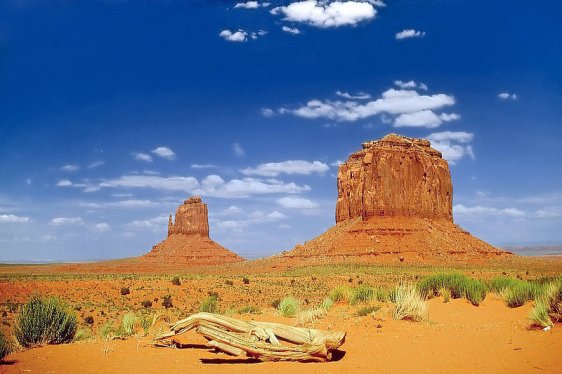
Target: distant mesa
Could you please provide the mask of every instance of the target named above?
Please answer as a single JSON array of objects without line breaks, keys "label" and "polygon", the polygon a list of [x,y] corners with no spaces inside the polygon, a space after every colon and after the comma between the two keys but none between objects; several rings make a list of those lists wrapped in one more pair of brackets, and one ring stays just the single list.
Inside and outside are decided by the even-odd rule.
[{"label": "distant mesa", "polygon": [[465,259],[511,255],[475,237],[454,224],[452,212],[453,190],[448,164],[440,152],[432,148],[429,140],[410,138],[394,134],[390,134],[379,140],[362,143],[362,150],[354,153],[339,168],[337,181],[338,195],[335,218],[336,225],[317,237],[284,253],[284,257],[300,257],[304,258],[334,256],[363,258],[367,261],[390,260],[410,261],[461,258]]},{"label": "distant mesa", "polygon": [[212,265],[244,261],[241,257],[232,252],[210,239],[209,234],[208,213],[208,209],[206,204],[202,202],[201,197],[197,196],[192,196],[177,208],[174,221],[171,214],[169,218],[168,229],[168,237],[163,241],[153,247],[151,251],[140,258],[142,261],[146,261],[158,263],[171,263],[179,265]]}]

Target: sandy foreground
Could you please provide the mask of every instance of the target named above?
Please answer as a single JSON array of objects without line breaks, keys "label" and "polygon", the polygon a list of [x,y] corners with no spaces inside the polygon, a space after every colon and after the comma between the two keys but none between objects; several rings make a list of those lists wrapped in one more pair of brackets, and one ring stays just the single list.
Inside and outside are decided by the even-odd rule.
[{"label": "sandy foreground", "polygon": [[[8,355],[0,368],[1,373],[189,373],[193,372],[274,373],[300,372],[313,373],[337,373],[382,372],[405,373],[419,372],[438,373],[467,373],[476,372],[497,373],[562,372],[562,324],[557,324],[551,331],[533,330],[529,328],[528,316],[532,307],[531,303],[511,310],[492,294],[478,307],[471,306],[464,298],[446,303],[440,298],[430,299],[427,322],[394,321],[390,316],[388,304],[374,315],[354,318],[347,305],[337,305],[326,318],[316,323],[316,328],[348,331],[348,335],[337,361],[326,363],[255,362],[250,359],[242,359],[214,353],[204,346],[205,340],[193,332],[184,333],[183,340],[194,347],[179,349],[151,347],[150,337],[124,340],[82,342],[56,346],[46,346]],[[294,325],[294,319],[278,317],[272,308],[257,316],[243,316],[239,318],[274,321]]]}]

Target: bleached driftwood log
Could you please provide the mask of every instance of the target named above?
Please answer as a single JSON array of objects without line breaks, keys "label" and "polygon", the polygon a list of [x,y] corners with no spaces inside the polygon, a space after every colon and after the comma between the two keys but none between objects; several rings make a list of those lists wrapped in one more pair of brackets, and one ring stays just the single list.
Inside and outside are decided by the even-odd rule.
[{"label": "bleached driftwood log", "polygon": [[[346,332],[329,332],[318,330],[295,327],[274,323],[238,320],[230,317],[208,313],[197,313],[172,325],[171,330],[154,338],[154,345],[159,346],[174,346],[174,337],[195,328],[197,332],[209,340],[209,345],[228,354],[238,356],[245,354],[256,359],[272,361],[317,361],[322,362],[331,360],[333,351],[342,345],[345,341]],[[280,341],[288,343],[284,345]]]}]

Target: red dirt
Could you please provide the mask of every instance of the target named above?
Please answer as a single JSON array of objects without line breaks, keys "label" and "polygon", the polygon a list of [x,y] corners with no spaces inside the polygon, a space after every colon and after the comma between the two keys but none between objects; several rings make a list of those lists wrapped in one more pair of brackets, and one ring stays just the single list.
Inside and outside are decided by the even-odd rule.
[{"label": "red dirt", "polygon": [[[445,303],[440,299],[430,300],[428,322],[417,323],[392,320],[384,308],[373,317],[350,317],[350,307],[340,305],[334,308],[328,317],[320,321],[316,327],[322,329],[344,330],[348,332],[347,342],[340,349],[345,353],[339,361],[320,364],[314,363],[256,363],[248,359],[233,358],[222,354],[213,354],[203,347],[183,349],[153,348],[148,338],[133,338],[123,341],[86,342],[55,346],[47,346],[9,355],[5,360],[9,363],[0,365],[0,373],[40,372],[69,373],[149,373],[158,372],[175,373],[196,372],[262,373],[311,372],[334,373],[385,372],[400,373],[423,372],[447,373],[500,372],[532,372],[559,373],[562,366],[562,357],[560,349],[562,342],[562,325],[558,325],[549,332],[529,330],[527,319],[531,304],[510,310],[500,301],[489,296],[480,307],[475,307],[460,299]],[[255,319],[293,324],[295,320],[274,316],[271,309]],[[204,344],[205,340],[193,333],[188,333],[184,340],[193,344]]]}]

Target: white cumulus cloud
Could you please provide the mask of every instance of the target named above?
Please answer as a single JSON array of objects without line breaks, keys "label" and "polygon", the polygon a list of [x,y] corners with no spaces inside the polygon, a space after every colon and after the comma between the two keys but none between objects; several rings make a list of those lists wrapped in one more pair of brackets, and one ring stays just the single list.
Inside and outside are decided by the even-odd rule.
[{"label": "white cumulus cloud", "polygon": [[222,31],[221,31],[219,35],[219,36],[228,41],[233,42],[246,42],[248,38],[248,34],[245,30],[240,29],[236,31],[233,31],[226,29]]},{"label": "white cumulus cloud", "polygon": [[162,158],[163,158],[170,160],[174,160],[176,157],[175,153],[168,147],[164,146],[160,146],[151,151],[154,154]]},{"label": "white cumulus cloud", "polygon": [[525,212],[516,208],[505,208],[485,207],[478,205],[470,207],[465,206],[461,204],[456,204],[453,208],[454,213],[458,215],[469,216],[499,216],[518,217],[522,217],[526,215]]},{"label": "white cumulus cloud", "polygon": [[245,175],[256,175],[272,177],[278,176],[280,174],[292,174],[307,175],[315,173],[322,174],[329,170],[329,166],[326,164],[319,161],[315,161],[311,162],[303,160],[290,160],[288,161],[273,163],[266,163],[258,165],[256,168],[247,168],[240,171]]},{"label": "white cumulus cloud", "polygon": [[[278,114],[289,114],[308,119],[323,118],[338,121],[346,121],[351,122],[367,118],[376,115],[384,115],[399,116],[403,114],[418,113],[413,116],[402,117],[395,125],[410,125],[415,118],[424,116],[425,121],[419,126],[435,127],[435,123],[450,120],[454,117],[445,116],[441,117],[433,112],[433,120],[429,118],[431,114],[423,111],[435,111],[455,104],[455,97],[446,94],[422,95],[415,90],[397,89],[392,88],[382,93],[381,97],[375,100],[363,101],[350,100],[344,101],[321,100],[315,99],[311,100],[304,106],[295,109],[283,108],[278,109]],[[428,122],[432,126],[427,126]]]},{"label": "white cumulus cloud", "polygon": [[419,83],[412,80],[408,81],[395,80],[394,83],[397,86],[402,89],[419,89],[425,91],[429,90],[427,85],[423,83]]},{"label": "white cumulus cloud", "polygon": [[465,156],[469,156],[473,160],[475,157],[472,146],[469,143],[474,139],[474,134],[460,131],[458,132],[445,131],[441,132],[433,133],[428,136],[428,140],[430,140],[432,147],[442,152],[444,158],[449,161],[450,164],[454,164]]},{"label": "white cumulus cloud", "polygon": [[362,22],[371,20],[375,18],[377,12],[374,5],[381,5],[378,3],[363,1],[334,1],[330,2],[311,0],[304,0],[291,3],[285,6],[277,7],[271,10],[271,14],[284,16],[283,20],[291,22],[298,22],[307,24],[315,27],[324,28],[346,26],[354,26]]}]

